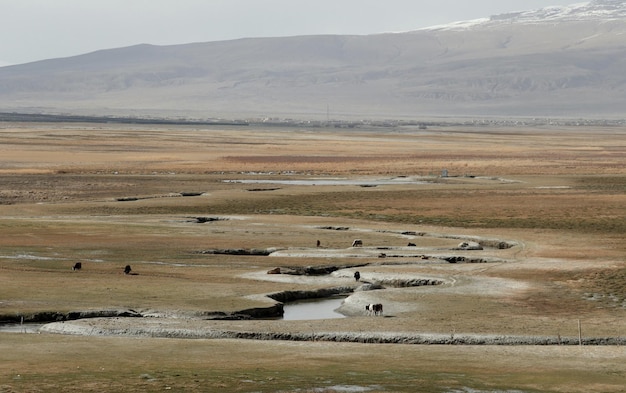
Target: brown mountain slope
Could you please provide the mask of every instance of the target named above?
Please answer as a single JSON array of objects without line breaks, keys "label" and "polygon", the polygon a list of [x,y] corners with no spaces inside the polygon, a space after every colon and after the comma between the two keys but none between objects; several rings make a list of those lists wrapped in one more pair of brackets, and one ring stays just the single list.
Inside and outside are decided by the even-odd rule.
[{"label": "brown mountain slope", "polygon": [[16,66],[0,68],[0,107],[5,111],[40,111],[91,114],[134,114],[170,116],[228,117],[363,118],[413,118],[432,115],[455,116],[519,116],[622,117],[626,100],[626,19],[620,17],[626,8],[625,2],[595,2],[615,8],[598,15],[576,9],[560,19],[548,12],[531,17],[516,14],[500,16],[465,26],[451,26],[401,33],[364,36],[310,36],[248,39],[158,47],[145,45],[100,51],[75,57],[49,60]]}]

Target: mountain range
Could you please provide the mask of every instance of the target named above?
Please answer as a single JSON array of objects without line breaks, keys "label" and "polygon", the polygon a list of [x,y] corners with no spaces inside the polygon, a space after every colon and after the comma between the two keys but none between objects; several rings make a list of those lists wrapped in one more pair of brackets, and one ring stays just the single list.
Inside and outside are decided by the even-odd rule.
[{"label": "mountain range", "polygon": [[491,117],[625,118],[626,112],[626,0],[596,0],[591,2],[495,16],[406,32],[368,35],[321,35],[247,39],[166,46],[142,45],[98,51],[78,56],[47,60],[0,68],[0,112],[11,112],[209,118],[385,119],[412,119],[432,116]]}]

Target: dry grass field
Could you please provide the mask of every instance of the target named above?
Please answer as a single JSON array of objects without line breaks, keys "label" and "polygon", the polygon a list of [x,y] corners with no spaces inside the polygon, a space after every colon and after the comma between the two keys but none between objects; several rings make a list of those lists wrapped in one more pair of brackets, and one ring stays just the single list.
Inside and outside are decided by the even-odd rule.
[{"label": "dry grass field", "polygon": [[[64,322],[65,327],[83,329],[79,335],[0,333],[0,392],[104,391],[259,392],[626,392],[626,349],[621,345],[501,345],[432,345],[331,342],[317,339],[328,333],[368,337],[424,335],[495,337],[545,337],[558,341],[572,338],[625,340],[626,324],[626,128],[520,127],[357,128],[353,129],[235,127],[6,123],[0,125],[0,320],[31,320],[37,316],[127,309],[151,318],[106,318]],[[358,285],[351,275],[357,268],[369,282],[432,278],[443,284],[353,292],[341,309],[348,318],[300,321],[257,319],[214,320],[210,316],[272,306],[268,293]],[[272,333],[278,335],[311,335],[311,341],[180,338],[180,332]],[[269,269],[333,265],[340,269],[327,276],[267,275]],[[278,250],[270,256],[212,254],[212,250]],[[385,304],[384,317],[366,316],[362,305],[377,302]],[[486,246],[481,250],[457,250],[461,241],[477,241]],[[156,328],[158,338],[135,333],[148,325]],[[354,238],[362,239],[364,247],[350,247]],[[450,256],[466,258],[458,263],[444,262]],[[83,263],[80,272],[70,269],[77,262]],[[128,264],[136,275],[122,274]]]}]

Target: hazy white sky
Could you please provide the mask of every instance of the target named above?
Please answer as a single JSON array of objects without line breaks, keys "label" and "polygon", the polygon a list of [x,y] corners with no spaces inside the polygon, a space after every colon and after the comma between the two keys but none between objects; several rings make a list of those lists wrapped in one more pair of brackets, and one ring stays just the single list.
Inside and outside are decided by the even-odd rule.
[{"label": "hazy white sky", "polygon": [[18,64],[45,59],[71,56],[99,50],[145,43],[163,45],[224,40],[248,37],[267,37],[320,34],[370,34],[394,31],[406,31],[455,21],[474,19],[511,11],[528,10],[549,6],[586,2],[582,0],[0,0],[0,65]]}]

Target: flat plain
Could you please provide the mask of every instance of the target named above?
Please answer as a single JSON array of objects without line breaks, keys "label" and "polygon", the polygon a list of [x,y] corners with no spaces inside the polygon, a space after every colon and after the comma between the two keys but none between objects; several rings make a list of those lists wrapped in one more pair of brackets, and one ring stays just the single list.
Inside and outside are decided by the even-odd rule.
[{"label": "flat plain", "polygon": [[[622,127],[509,126],[365,127],[350,128],[179,126],[88,124],[2,123],[0,135],[0,320],[33,320],[36,316],[119,310],[140,314],[142,318],[109,317],[55,323],[56,329],[70,334],[25,334],[0,332],[0,392],[72,391],[393,392],[626,392],[626,242],[626,130]],[[340,287],[355,288],[340,309],[348,318],[300,321],[269,319],[214,318],[270,307],[276,303],[265,294]],[[380,337],[434,337],[457,345],[380,343]],[[273,269],[288,271],[331,265],[335,271],[325,275],[266,274]],[[384,316],[366,316],[364,304],[383,303]],[[222,253],[215,250],[269,250],[271,255]],[[276,339],[218,338],[223,333],[252,337],[265,334]],[[360,284],[380,283],[385,289],[359,290]],[[428,280],[440,285],[405,286],[416,280]],[[458,247],[462,242],[481,244],[479,251]],[[470,338],[486,338],[487,344],[462,343]],[[545,341],[544,345],[519,343],[528,338]],[[361,239],[364,247],[350,247],[355,238]],[[129,264],[134,274],[122,273]],[[361,283],[352,277],[359,270]],[[71,270],[80,261],[83,269]]]}]

